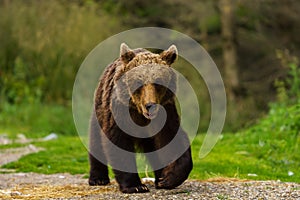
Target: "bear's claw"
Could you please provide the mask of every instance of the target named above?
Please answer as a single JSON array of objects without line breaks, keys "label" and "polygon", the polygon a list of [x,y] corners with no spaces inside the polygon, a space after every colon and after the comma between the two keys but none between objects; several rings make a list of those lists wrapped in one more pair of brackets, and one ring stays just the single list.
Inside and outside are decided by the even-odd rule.
[{"label": "bear's claw", "polygon": [[172,179],[176,177],[174,177],[166,176],[168,177],[161,178],[160,177],[158,181],[155,185],[156,189],[171,189],[175,188],[178,184],[173,184],[177,182],[177,181]]},{"label": "bear's claw", "polygon": [[108,179],[89,179],[89,185],[92,186],[106,185],[110,183],[110,180]]},{"label": "bear's claw", "polygon": [[124,193],[142,193],[149,192],[149,190],[147,186],[143,184],[135,187],[131,187],[121,188],[121,191]]}]

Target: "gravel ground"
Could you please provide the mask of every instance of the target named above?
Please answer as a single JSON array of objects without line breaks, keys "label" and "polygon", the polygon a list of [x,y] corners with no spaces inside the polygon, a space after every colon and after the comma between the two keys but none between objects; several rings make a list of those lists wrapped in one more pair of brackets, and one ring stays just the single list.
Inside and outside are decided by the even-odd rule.
[{"label": "gravel ground", "polygon": [[0,174],[0,199],[133,199],[131,200],[140,199],[150,200],[159,199],[184,199],[188,200],[193,199],[259,199],[280,199],[284,200],[289,199],[300,199],[300,184],[294,183],[287,183],[275,181],[246,181],[234,179],[212,179],[205,181],[188,180],[178,188],[171,190],[156,190],[152,182],[146,182],[147,186],[149,186],[150,192],[142,194],[123,194],[118,191],[118,186],[114,181],[108,186],[91,187],[87,185],[87,179],[79,175],[59,174],[47,175],[32,173],[14,173],[10,174]]}]

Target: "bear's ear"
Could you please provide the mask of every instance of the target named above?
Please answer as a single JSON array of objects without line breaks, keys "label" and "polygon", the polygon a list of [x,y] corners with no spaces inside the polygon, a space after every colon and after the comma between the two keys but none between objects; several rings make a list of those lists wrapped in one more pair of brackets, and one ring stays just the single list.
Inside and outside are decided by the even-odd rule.
[{"label": "bear's ear", "polygon": [[162,60],[166,61],[167,64],[170,65],[175,62],[178,56],[178,51],[176,46],[175,45],[171,45],[167,50],[163,51],[160,55],[162,59]]},{"label": "bear's ear", "polygon": [[121,59],[124,63],[125,64],[129,63],[135,56],[135,53],[124,43],[123,42],[120,46],[120,55]]}]

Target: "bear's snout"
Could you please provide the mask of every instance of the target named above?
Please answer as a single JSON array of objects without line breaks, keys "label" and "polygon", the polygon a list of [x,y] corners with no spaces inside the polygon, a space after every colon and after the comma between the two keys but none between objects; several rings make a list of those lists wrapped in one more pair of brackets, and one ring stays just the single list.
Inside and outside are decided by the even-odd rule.
[{"label": "bear's snout", "polygon": [[143,113],[144,116],[148,119],[152,119],[156,117],[158,110],[158,106],[159,108],[158,104],[150,102],[151,103],[147,103],[145,104],[146,112]]},{"label": "bear's snout", "polygon": [[153,103],[147,103],[145,106],[146,110],[149,112],[150,112],[156,108],[157,104]]}]

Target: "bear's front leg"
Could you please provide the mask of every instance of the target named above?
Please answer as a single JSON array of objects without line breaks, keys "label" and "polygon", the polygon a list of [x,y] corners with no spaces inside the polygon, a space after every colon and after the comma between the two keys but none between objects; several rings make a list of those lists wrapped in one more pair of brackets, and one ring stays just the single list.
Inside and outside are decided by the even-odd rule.
[{"label": "bear's front leg", "polygon": [[189,148],[182,156],[162,170],[161,177],[157,180],[156,181],[156,185],[155,185],[157,189],[172,189],[178,186],[184,182],[188,177],[189,174],[192,169],[193,165],[191,155],[191,149]]},{"label": "bear's front leg", "polygon": [[117,181],[119,184],[120,191],[124,193],[142,193],[149,192],[149,190],[147,186],[141,183],[140,179],[137,173],[133,173],[125,172],[117,170],[114,170],[115,177]]},{"label": "bear's front leg", "polygon": [[95,157],[90,153],[89,152],[90,168],[90,172],[89,181],[88,181],[90,186],[106,185],[110,183],[110,181],[108,175],[108,169],[106,165],[101,162]]},{"label": "bear's front leg", "polygon": [[106,154],[110,164],[112,166],[115,177],[119,185],[120,191],[124,193],[139,193],[150,192],[146,185],[142,184],[137,172],[137,168],[136,164],[134,143],[130,137],[126,136],[126,133],[123,133],[119,128],[115,128],[111,130],[110,135],[107,135],[110,142],[107,142],[105,146]]},{"label": "bear's front leg", "polygon": [[93,186],[102,185],[106,185],[110,182],[109,178],[108,173],[107,161],[104,153],[102,144],[101,140],[100,131],[99,125],[94,112],[93,113],[92,117],[91,115],[90,127],[90,131],[89,152],[90,172],[89,181],[89,185]]}]

